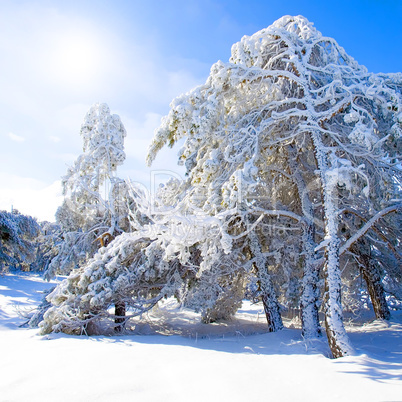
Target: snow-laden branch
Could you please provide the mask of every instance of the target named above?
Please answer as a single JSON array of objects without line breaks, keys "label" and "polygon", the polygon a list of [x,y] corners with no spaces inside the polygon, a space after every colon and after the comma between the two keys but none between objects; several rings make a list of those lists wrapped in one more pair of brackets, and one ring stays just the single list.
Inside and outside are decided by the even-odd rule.
[{"label": "snow-laden branch", "polygon": [[[397,204],[386,208],[379,212],[366,222],[361,229],[360,229],[343,244],[339,251],[340,256],[347,251],[352,245],[369,231],[379,219],[391,213],[401,211],[402,209],[402,204]],[[352,213],[357,214],[353,211],[349,210],[345,210],[344,213]],[[358,215],[362,220],[366,220],[359,215]]]}]

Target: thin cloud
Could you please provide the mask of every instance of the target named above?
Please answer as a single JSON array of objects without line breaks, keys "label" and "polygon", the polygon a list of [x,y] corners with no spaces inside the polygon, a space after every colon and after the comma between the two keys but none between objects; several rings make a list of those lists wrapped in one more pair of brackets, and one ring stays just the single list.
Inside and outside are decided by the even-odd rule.
[{"label": "thin cloud", "polygon": [[17,142],[21,143],[25,141],[25,138],[16,134],[15,134],[11,132],[9,132],[8,135],[9,138],[14,141]]},{"label": "thin cloud", "polygon": [[61,140],[62,139],[56,136],[49,136],[49,140],[55,143],[59,143]]}]

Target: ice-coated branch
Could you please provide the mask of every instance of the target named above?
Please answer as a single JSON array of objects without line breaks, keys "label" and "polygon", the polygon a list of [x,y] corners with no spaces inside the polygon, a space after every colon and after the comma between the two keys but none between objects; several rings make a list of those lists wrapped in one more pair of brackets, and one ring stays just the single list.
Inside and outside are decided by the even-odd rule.
[{"label": "ice-coated branch", "polygon": [[[402,210],[402,204],[397,204],[386,208],[380,211],[375,215],[371,219],[367,220],[355,211],[347,209],[341,212],[346,213],[350,213],[354,214],[366,222],[361,228],[342,245],[339,251],[340,255],[341,255],[351,248],[351,246],[363,236],[371,229],[376,229],[377,233],[382,234],[374,226],[377,221],[390,213],[394,213]],[[394,247],[390,243],[383,235],[381,236],[387,243],[395,251]]]}]

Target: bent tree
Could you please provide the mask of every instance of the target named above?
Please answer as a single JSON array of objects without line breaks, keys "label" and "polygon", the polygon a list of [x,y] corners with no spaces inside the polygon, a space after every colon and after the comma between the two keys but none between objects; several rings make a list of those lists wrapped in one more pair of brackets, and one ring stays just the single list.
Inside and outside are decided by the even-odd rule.
[{"label": "bent tree", "polygon": [[[187,138],[178,158],[187,168],[187,196],[182,199],[190,211],[194,206],[211,216],[227,210],[237,217],[238,227],[245,234],[254,231],[265,254],[274,253],[281,248],[275,237],[264,238],[258,228],[268,216],[275,216],[289,227],[295,223],[303,235],[285,240],[287,246],[299,241],[303,258],[303,293],[301,298],[304,334],[315,336],[319,333],[318,312],[318,273],[321,268],[325,278],[324,303],[326,333],[333,356],[338,357],[353,353],[353,348],[344,328],[341,298],[341,265],[340,250],[349,239],[341,237],[339,230],[343,217],[342,211],[351,205],[367,219],[396,203],[398,187],[402,124],[402,74],[370,74],[343,50],[333,39],[324,37],[306,18],[285,16],[266,29],[260,31],[250,37],[246,36],[232,47],[232,55],[228,63],[219,62],[213,65],[206,83],[175,99],[168,114],[155,134],[148,156],[148,164],[165,144],[172,145],[181,139]],[[367,233],[356,226],[348,232],[354,243]],[[269,262],[263,270],[267,276],[274,264]]]}]

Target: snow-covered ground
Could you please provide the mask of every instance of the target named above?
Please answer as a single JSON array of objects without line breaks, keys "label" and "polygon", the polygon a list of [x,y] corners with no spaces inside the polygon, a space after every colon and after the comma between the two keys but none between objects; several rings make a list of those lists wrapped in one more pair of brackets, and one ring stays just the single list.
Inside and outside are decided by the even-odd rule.
[{"label": "snow-covered ground", "polygon": [[[120,400],[139,401],[243,401],[247,400],[286,401],[402,401],[402,313],[394,313],[390,322],[375,321],[363,326],[348,326],[348,331],[357,351],[356,356],[332,360],[327,357],[329,352],[325,340],[304,341],[298,328],[287,328],[277,333],[266,333],[260,306],[244,305],[233,321],[220,324],[201,324],[197,315],[178,308],[169,300],[138,326],[134,335],[81,337],[61,334],[39,336],[37,330],[18,327],[25,321],[20,314],[38,304],[42,296],[41,292],[51,286],[39,277],[27,275],[0,275],[0,401],[116,401]],[[288,327],[293,322],[284,320]]]}]

